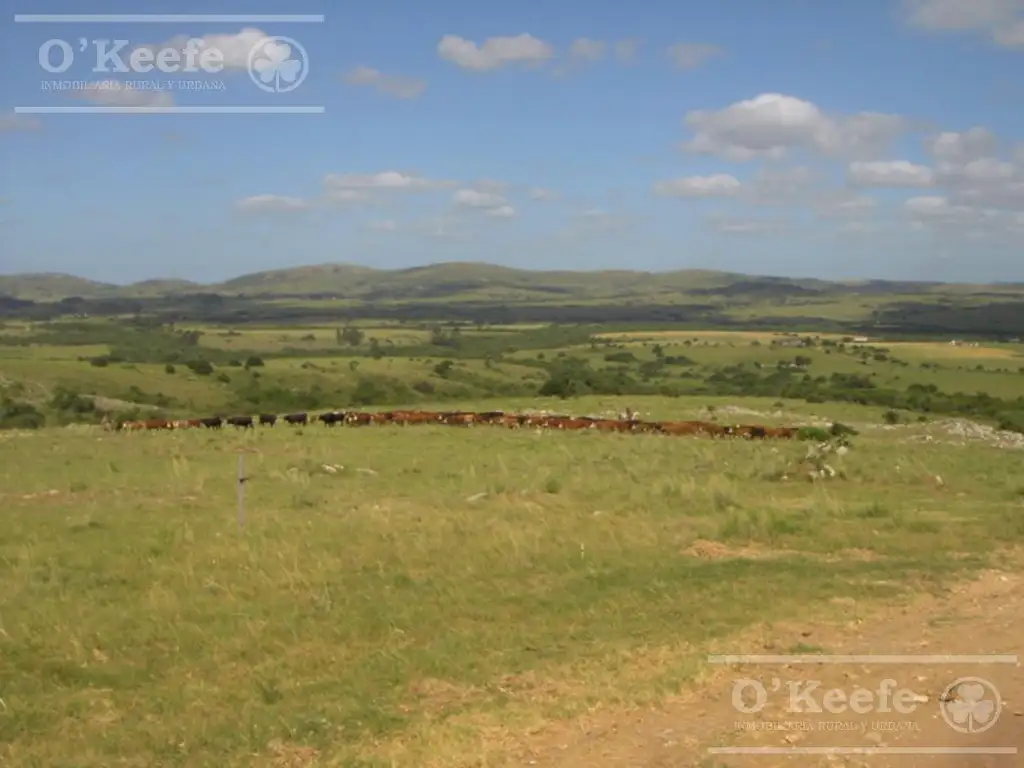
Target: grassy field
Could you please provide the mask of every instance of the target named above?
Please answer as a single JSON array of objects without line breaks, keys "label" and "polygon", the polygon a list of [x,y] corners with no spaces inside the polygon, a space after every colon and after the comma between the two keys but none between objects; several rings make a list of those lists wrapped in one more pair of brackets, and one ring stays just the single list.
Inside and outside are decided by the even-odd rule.
[{"label": "grassy field", "polygon": [[[849,454],[834,460],[840,477],[811,483],[805,475],[805,445],[434,427],[208,433],[110,434],[91,427],[0,434],[4,521],[1,537],[0,757],[11,766],[286,765],[285,756],[320,755],[318,765],[499,765],[507,741],[551,719],[572,717],[591,707],[642,704],[689,682],[700,670],[700,652],[716,639],[799,612],[834,612],[830,598],[892,600],[960,578],[1024,538],[1019,452],[951,444],[938,427],[871,428],[877,414],[853,408],[842,415],[868,426]],[[698,412],[706,402],[651,399],[646,410],[677,418]],[[237,519],[235,472],[242,451],[248,475],[244,526]],[[575,406],[595,412],[616,402],[597,398]],[[809,414],[782,412],[780,421],[801,422]],[[931,430],[935,441],[911,440]]]},{"label": "grassy field", "polygon": [[[595,708],[628,711],[699,683],[706,649],[762,625],[798,616],[839,617],[843,598],[880,605],[936,590],[1008,558],[1024,537],[1021,438],[934,409],[986,404],[1000,414],[1021,396],[1024,346],[994,342],[966,348],[933,341],[851,344],[823,333],[809,346],[784,346],[799,337],[757,332],[637,330],[585,335],[531,324],[464,327],[457,338],[427,327],[361,321],[359,344],[339,343],[337,326],[192,325],[188,343],[164,332],[91,320],[84,324],[12,324],[0,330],[0,411],[36,407],[47,428],[0,430],[0,764],[51,768],[167,765],[404,767],[511,766],[512,748],[549,723],[569,722]],[[826,458],[836,476],[822,477],[804,442],[719,441],[655,436],[418,427],[269,429],[122,434],[91,425],[99,412],[80,406],[84,396],[176,415],[276,410],[267,393],[332,407],[538,410],[612,416],[630,405],[645,419],[713,419],[721,422],[827,426],[837,420],[858,430],[848,453]],[[881,399],[867,406],[845,395],[836,378],[909,398],[897,413]],[[756,394],[773,375],[800,389],[818,381],[815,397]],[[206,373],[160,360],[164,353],[214,361]],[[574,384],[568,397],[540,397],[537,390],[564,375]],[[240,454],[246,470],[244,524],[239,525],[236,473]],[[949,398],[943,393],[986,393],[989,401]]]}]

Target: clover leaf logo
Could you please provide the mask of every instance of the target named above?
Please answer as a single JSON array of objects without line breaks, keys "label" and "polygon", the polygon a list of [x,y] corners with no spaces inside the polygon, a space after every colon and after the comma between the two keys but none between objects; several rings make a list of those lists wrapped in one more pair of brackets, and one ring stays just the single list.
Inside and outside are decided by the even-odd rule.
[{"label": "clover leaf logo", "polygon": [[1002,705],[1000,695],[993,684],[981,678],[967,677],[956,680],[947,687],[940,698],[940,707],[943,718],[952,729],[960,733],[969,734],[981,733],[992,727],[1000,716]]},{"label": "clover leaf logo", "polygon": [[250,77],[259,88],[270,93],[285,93],[296,89],[305,79],[308,74],[308,57],[304,48],[292,38],[276,36],[262,38],[251,50],[248,59],[248,69]]}]

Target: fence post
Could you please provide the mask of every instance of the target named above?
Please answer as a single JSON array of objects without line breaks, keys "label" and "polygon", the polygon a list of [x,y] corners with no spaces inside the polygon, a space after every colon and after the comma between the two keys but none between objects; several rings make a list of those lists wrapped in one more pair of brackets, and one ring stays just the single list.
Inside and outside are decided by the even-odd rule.
[{"label": "fence post", "polygon": [[238,457],[237,480],[238,516],[238,524],[240,528],[244,526],[244,493],[245,483],[247,479],[245,475],[244,466],[244,454],[239,452]]}]

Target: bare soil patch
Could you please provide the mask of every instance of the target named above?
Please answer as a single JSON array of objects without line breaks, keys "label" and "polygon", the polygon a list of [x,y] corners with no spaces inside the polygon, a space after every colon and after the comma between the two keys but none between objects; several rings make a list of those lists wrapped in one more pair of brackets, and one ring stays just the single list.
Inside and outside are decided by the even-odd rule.
[{"label": "bare soil patch", "polygon": [[[980,578],[939,595],[921,596],[909,604],[870,611],[850,599],[844,605],[850,617],[844,625],[795,620],[761,628],[724,645],[718,651],[729,654],[780,654],[795,653],[917,655],[921,663],[880,663],[710,665],[693,689],[672,697],[659,709],[597,712],[581,720],[549,727],[518,744],[507,765],[570,768],[778,768],[782,766],[869,766],[873,768],[1007,768],[1020,765],[1020,755],[1006,754],[709,754],[709,748],[722,747],[905,749],[1017,748],[1024,755],[1024,674],[1019,664],[928,662],[922,655],[1017,654],[1024,636],[1024,579],[1018,569],[986,572]],[[886,678],[920,697],[913,713],[792,714],[783,710],[789,703],[786,685],[820,681],[819,692],[835,688],[850,694],[858,687],[877,692]],[[955,732],[941,716],[940,701],[951,682],[970,675],[993,682],[1002,700],[1002,710],[992,728],[972,735]],[[731,703],[734,683],[745,676],[767,682],[780,678],[783,693],[771,695],[765,708],[755,716],[739,713]],[[794,651],[802,646],[821,650]]]}]

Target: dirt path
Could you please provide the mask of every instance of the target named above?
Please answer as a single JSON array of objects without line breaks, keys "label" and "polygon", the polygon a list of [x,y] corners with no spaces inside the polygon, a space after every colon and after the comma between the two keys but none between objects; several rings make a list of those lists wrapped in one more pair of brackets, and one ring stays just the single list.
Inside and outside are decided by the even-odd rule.
[{"label": "dirt path", "polygon": [[[1024,667],[1011,663],[957,663],[898,659],[898,663],[716,664],[690,694],[675,698],[659,711],[598,715],[570,730],[548,733],[540,740],[525,745],[510,764],[549,768],[763,768],[826,766],[868,766],[872,768],[1009,768],[1024,765]],[[802,643],[805,653],[893,655],[1019,655],[1024,662],[1024,579],[1015,572],[987,572],[978,580],[962,586],[943,597],[922,597],[906,608],[864,613],[852,602],[845,608],[851,617],[846,626],[794,625],[773,628],[769,635],[755,636],[720,651],[729,654],[782,654]],[[961,677],[982,678],[993,685],[1002,701],[1002,710],[989,730],[967,734],[958,732],[942,717],[944,690]],[[848,698],[860,687],[866,690],[851,701],[874,701],[874,711],[860,716],[852,712],[788,712],[790,686],[797,685],[796,706],[809,704],[800,695],[813,680],[821,683],[810,698],[821,706],[827,689],[840,689]],[[709,747],[803,748],[814,747],[893,748],[918,751],[899,754],[794,753],[786,754],[709,754]],[[735,683],[745,677],[764,683],[768,702],[758,714],[739,713],[731,701]],[[879,711],[879,691],[887,678],[891,689],[908,689],[904,700],[911,712]],[[1018,748],[1019,754],[921,754],[923,748],[961,749],[966,748]],[[973,691],[963,686],[957,691],[962,702]],[[993,699],[992,689],[982,688],[983,698]]]}]

